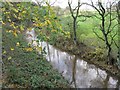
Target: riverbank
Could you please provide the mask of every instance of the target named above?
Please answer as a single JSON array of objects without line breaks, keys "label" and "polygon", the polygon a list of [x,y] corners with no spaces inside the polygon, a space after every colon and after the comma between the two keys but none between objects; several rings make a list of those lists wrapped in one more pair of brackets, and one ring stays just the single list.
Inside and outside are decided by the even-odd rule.
[{"label": "riverbank", "polygon": [[65,88],[69,87],[68,82],[57,72],[59,71],[53,70],[53,68],[50,64],[44,57],[44,54],[41,55],[33,49],[26,43],[22,34],[18,34],[18,36],[14,36],[10,30],[5,26],[3,27],[2,42],[2,51],[3,69],[3,88],[41,88]]},{"label": "riverbank", "polygon": [[118,77],[120,77],[120,71],[116,66],[110,65],[109,65],[105,62],[107,58],[108,57],[104,56],[103,55],[104,52],[100,49],[98,49],[98,53],[96,53],[95,47],[94,49],[86,46],[84,43],[78,43],[76,46],[74,43],[71,39],[66,38],[62,37],[58,37],[60,38],[56,38],[56,41],[53,45],[57,48],[61,50],[70,53],[68,54],[73,54],[78,56],[80,58],[90,63],[95,65],[100,68],[107,71],[109,73]]}]

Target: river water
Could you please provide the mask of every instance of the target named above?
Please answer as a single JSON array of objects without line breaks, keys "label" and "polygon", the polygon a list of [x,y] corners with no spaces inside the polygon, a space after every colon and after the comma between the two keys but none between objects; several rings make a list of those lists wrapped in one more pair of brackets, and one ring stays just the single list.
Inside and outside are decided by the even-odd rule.
[{"label": "river water", "polygon": [[[68,80],[69,84],[73,87],[80,88],[116,88],[116,87],[120,89],[120,79],[119,81],[117,77],[114,77],[110,75],[110,74],[103,70],[99,68],[92,64],[90,64],[87,62],[81,59],[74,55],[71,55],[66,52],[59,50],[46,42],[40,42],[39,45],[34,41],[32,45],[35,46],[43,46],[41,47],[46,49],[44,50],[48,53],[45,56],[48,61],[50,62],[54,69],[57,69],[59,73],[61,73],[63,77],[67,80]],[[27,38],[25,38],[29,41],[27,42],[32,42],[32,40],[36,40],[36,39],[35,35],[34,30],[30,30],[32,31],[25,33],[27,34]]]}]

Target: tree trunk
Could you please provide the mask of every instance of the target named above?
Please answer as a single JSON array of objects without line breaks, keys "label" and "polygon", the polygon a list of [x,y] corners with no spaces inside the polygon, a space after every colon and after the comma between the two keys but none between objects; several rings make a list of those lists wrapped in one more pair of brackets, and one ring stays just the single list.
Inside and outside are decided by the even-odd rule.
[{"label": "tree trunk", "polygon": [[76,31],[76,19],[75,17],[73,21],[73,26],[74,36],[74,40],[75,46],[77,44]]},{"label": "tree trunk", "polygon": [[108,61],[110,65],[114,65],[114,63],[111,53],[111,46],[109,44],[108,49]]},{"label": "tree trunk", "polygon": [[108,64],[114,65],[112,64],[114,64],[111,54],[111,45],[109,43],[107,35],[105,31],[105,18],[103,13],[102,20],[102,32],[104,36],[104,38],[108,51],[107,50],[108,56],[107,54],[108,61],[107,59]]},{"label": "tree trunk", "polygon": [[111,52],[112,54],[111,50],[112,52],[111,46],[108,41],[107,35],[104,33],[105,42],[108,50],[107,53],[108,53],[107,58],[108,56],[108,62],[107,60],[108,64],[113,65],[114,63],[112,56]]}]

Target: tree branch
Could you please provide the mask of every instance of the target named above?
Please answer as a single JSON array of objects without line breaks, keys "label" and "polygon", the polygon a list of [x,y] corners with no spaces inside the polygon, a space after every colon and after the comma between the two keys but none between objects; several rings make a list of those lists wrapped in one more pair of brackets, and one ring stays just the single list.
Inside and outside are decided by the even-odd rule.
[{"label": "tree branch", "polygon": [[78,17],[80,5],[80,2],[78,0],[78,7],[76,15],[76,19]]},{"label": "tree branch", "polygon": [[101,2],[98,2],[99,7],[103,15],[105,14],[105,9],[102,4]]},{"label": "tree branch", "polygon": [[112,19],[111,14],[111,7],[110,5],[110,9],[109,16],[110,14],[109,19],[109,25],[107,31],[107,36],[110,31],[111,25],[112,24],[111,17]]},{"label": "tree branch", "polygon": [[94,29],[93,30],[93,31],[98,38],[104,41],[106,41],[96,33]]},{"label": "tree branch", "polygon": [[86,21],[88,19],[86,18],[83,20],[78,20],[77,23]]},{"label": "tree branch", "polygon": [[115,41],[114,39],[113,41],[114,43],[117,48],[119,48],[119,47]]},{"label": "tree branch", "polygon": [[115,24],[112,28],[108,30],[106,34],[109,35],[107,34],[111,33],[118,24]]},{"label": "tree branch", "polygon": [[117,34],[117,32],[112,36],[110,33],[111,41],[110,45],[112,45],[115,37]]},{"label": "tree branch", "polygon": [[91,0],[91,4],[86,3],[82,3],[84,4],[92,7],[96,10],[97,10],[100,15],[102,15],[102,14],[98,8],[93,4],[92,0]]},{"label": "tree branch", "polygon": [[69,7],[72,17],[75,18],[73,11],[71,7],[71,3],[69,1],[68,3]]},{"label": "tree branch", "polygon": [[50,5],[51,7],[54,3],[55,5],[55,2],[58,0],[56,0],[51,4]]}]

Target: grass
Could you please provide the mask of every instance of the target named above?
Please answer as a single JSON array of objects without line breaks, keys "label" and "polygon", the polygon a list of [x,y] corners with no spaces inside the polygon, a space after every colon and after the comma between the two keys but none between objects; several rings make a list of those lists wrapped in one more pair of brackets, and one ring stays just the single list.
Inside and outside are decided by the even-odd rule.
[{"label": "grass", "polygon": [[[5,32],[10,28],[6,26],[3,26],[2,45],[2,49],[3,53],[2,57],[4,65],[3,66],[3,70],[4,80],[3,87],[12,88],[19,88],[23,87],[36,88],[63,88],[68,87],[68,83],[64,79],[56,70],[53,70],[52,66],[46,60],[43,56],[44,55],[38,55],[36,51],[35,50],[31,51],[25,51],[24,48],[28,48],[29,47],[25,41],[23,34],[19,34],[18,37],[13,36],[13,34],[8,32]],[[16,43],[20,42],[20,46],[16,46]]]},{"label": "grass", "polygon": [[[100,20],[94,17],[89,17],[91,18],[87,18],[87,20],[83,22],[78,22],[77,27],[77,37],[78,41],[83,43],[89,47],[99,48],[97,47],[99,47],[103,49],[103,47],[104,49],[106,45],[105,44],[102,40],[97,37],[93,31],[94,27],[96,27],[95,32],[97,32],[99,36],[103,37],[102,33],[99,29],[101,22]],[[73,20],[71,16],[65,16],[67,17],[63,17],[61,21],[62,26],[65,31],[69,31],[71,32],[73,30],[72,25],[72,20]],[[116,59],[117,55],[117,49],[118,51],[117,47],[113,44],[112,46],[113,50],[112,51],[113,57],[115,57]],[[116,20],[112,22],[112,26],[118,22]],[[82,17],[78,17],[78,20],[84,20],[84,18]],[[116,43],[118,40],[118,36],[116,36],[115,39]],[[105,25],[107,26],[109,21],[107,20]],[[117,26],[113,31],[114,31],[118,30]],[[107,18],[108,20],[108,17]]]}]

